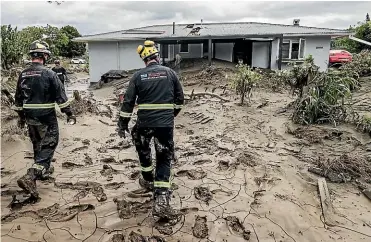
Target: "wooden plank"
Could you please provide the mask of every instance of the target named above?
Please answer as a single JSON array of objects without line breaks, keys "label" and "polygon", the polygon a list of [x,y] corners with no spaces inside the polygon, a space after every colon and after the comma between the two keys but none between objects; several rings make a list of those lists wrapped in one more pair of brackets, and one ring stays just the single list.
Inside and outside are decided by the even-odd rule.
[{"label": "wooden plank", "polygon": [[331,200],[330,195],[325,178],[319,178],[318,181],[318,185],[321,203],[323,217],[324,219],[324,223],[327,225],[331,226],[335,225],[335,224],[332,218],[334,211]]}]

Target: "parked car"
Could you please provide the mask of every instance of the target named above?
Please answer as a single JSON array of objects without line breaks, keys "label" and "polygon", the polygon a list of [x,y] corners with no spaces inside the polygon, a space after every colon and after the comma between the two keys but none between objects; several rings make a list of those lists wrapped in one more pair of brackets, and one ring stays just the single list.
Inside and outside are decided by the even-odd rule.
[{"label": "parked car", "polygon": [[345,63],[353,61],[352,60],[352,54],[345,50],[330,50],[329,59],[329,63],[330,65],[335,64]]},{"label": "parked car", "polygon": [[85,64],[85,60],[80,58],[73,58],[72,60],[71,58],[71,63],[74,64]]}]

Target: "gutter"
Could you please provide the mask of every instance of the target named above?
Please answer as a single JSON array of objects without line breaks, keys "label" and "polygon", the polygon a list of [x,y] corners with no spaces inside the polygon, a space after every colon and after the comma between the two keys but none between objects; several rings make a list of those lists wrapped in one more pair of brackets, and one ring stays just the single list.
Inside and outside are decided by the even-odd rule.
[{"label": "gutter", "polygon": [[349,35],[349,39],[356,41],[360,43],[364,43],[363,44],[371,46],[371,42],[366,41],[353,36],[354,35]]}]

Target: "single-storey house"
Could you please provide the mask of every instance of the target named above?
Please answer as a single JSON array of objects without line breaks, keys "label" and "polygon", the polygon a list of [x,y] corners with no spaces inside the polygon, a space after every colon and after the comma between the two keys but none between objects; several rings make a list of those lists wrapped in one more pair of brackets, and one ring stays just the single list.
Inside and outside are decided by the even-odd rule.
[{"label": "single-storey house", "polygon": [[125,70],[138,69],[144,66],[136,51],[138,45],[143,44],[144,40],[149,39],[157,42],[161,57],[165,61],[174,60],[177,53],[183,58],[208,58],[210,65],[213,59],[217,59],[236,63],[240,60],[249,65],[254,67],[274,69],[281,69],[286,68],[288,63],[294,61],[299,62],[309,55],[313,56],[315,63],[323,70],[327,70],[331,38],[341,36],[349,36],[349,32],[345,30],[299,26],[299,20],[295,20],[292,25],[273,24],[249,22],[180,24],[157,25],[118,31],[79,37],[73,41],[88,43],[90,82],[97,82],[103,74],[110,70]]}]

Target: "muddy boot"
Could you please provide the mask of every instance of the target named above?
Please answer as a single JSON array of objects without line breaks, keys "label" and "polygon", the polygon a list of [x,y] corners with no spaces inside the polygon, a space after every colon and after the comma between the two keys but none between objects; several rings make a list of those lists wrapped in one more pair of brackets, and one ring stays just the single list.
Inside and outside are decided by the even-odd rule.
[{"label": "muddy boot", "polygon": [[38,198],[39,196],[39,194],[36,187],[36,180],[37,174],[36,176],[37,171],[36,169],[30,168],[29,170],[28,168],[27,174],[22,177],[19,179],[17,181],[18,186],[26,192],[30,194],[34,198]]},{"label": "muddy boot", "polygon": [[148,181],[146,180],[142,177],[140,177],[139,180],[139,185],[143,188],[149,191],[153,191],[154,187],[154,186],[153,182]]},{"label": "muddy boot", "polygon": [[43,180],[48,180],[54,172],[54,166],[52,165],[50,165],[48,169],[47,169],[45,173],[42,174],[40,179]]},{"label": "muddy boot", "polygon": [[154,196],[154,202],[153,211],[152,213],[153,217],[158,218],[162,220],[165,220],[170,221],[176,219],[176,215],[175,211],[171,208],[170,204],[170,192],[167,190],[163,189],[160,190],[156,190]]}]

